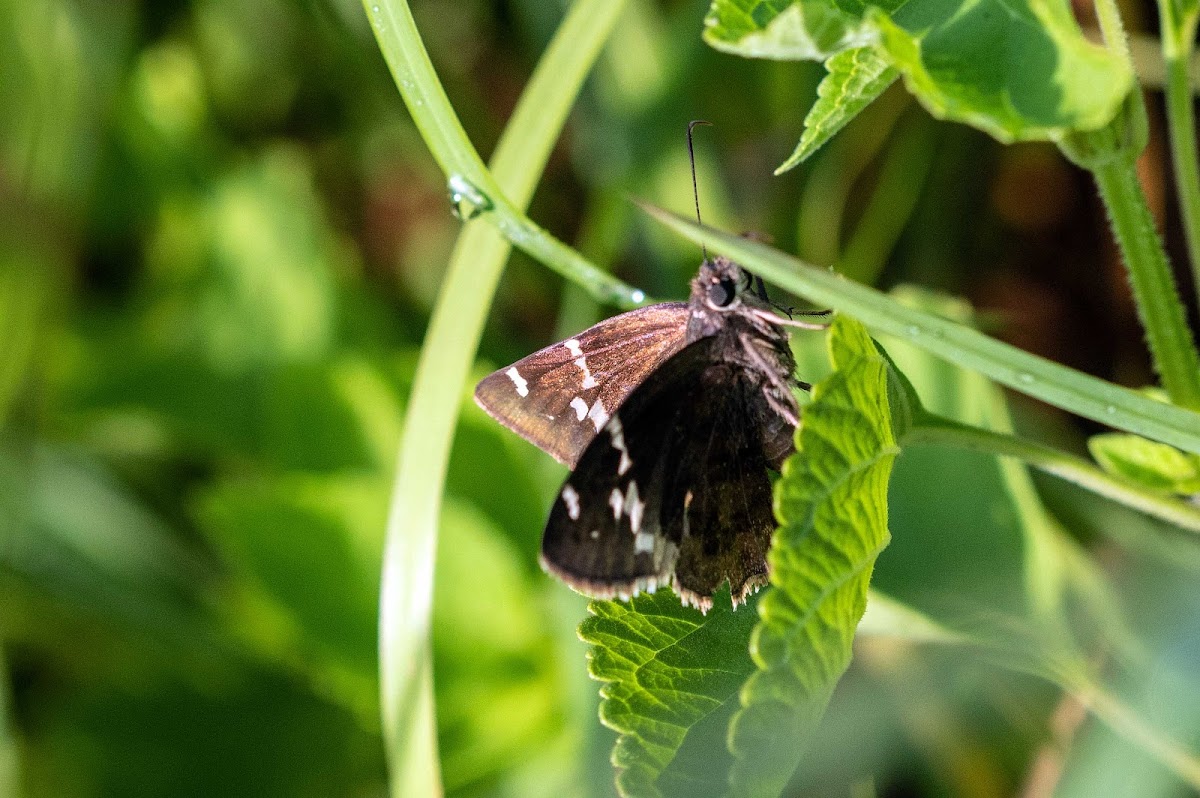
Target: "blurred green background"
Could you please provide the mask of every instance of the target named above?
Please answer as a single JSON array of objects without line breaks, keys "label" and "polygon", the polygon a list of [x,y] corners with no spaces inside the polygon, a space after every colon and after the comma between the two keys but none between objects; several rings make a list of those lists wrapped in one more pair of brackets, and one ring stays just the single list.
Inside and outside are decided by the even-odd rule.
[{"label": "blurred green background", "polygon": [[[0,0],[0,796],[384,795],[385,779],[378,715],[375,619],[381,542],[401,421],[424,326],[459,222],[451,216],[443,180],[402,107],[359,5],[351,0]],[[580,100],[530,210],[531,218],[656,297],[682,297],[699,254],[651,226],[627,200],[633,196],[686,213],[692,207],[684,126],[703,117],[696,154],[706,223],[770,235],[778,247],[881,287],[913,282],[970,299],[988,330],[1032,351],[1128,386],[1152,381],[1140,332],[1092,185],[1049,146],[1002,147],[975,130],[935,122],[895,86],[802,169],[771,177],[795,144],[822,70],[816,65],[751,62],[713,52],[700,41],[704,1],[632,2]],[[453,454],[439,547],[433,633],[439,742],[449,795],[609,796],[608,733],[595,720],[596,691],[574,632],[586,604],[539,572],[535,557],[545,512],[562,470],[466,402]],[[848,675],[796,794],[841,795],[868,779],[882,795],[1012,795],[1024,789],[1065,705],[1050,688],[946,655],[869,648]],[[1020,603],[1023,529],[1037,503],[984,457],[916,449],[899,460],[892,503],[894,543],[880,562],[877,584],[927,612],[1000,612]],[[1200,736],[1198,559],[1190,544],[1148,546],[1150,522],[1045,481],[1042,495],[1072,537],[1095,550],[1121,588],[1121,611],[1139,625],[1149,666],[1127,689],[1184,740]],[[443,82],[477,148],[489,153],[563,9],[562,2],[415,1],[412,8]],[[501,285],[481,354],[479,376],[592,321],[602,310],[517,253]],[[1075,722],[1063,795],[1184,795],[1158,765],[1098,727]],[[996,394],[920,359],[901,360],[932,406],[974,420],[1005,414]],[[1145,188],[1180,262],[1178,218],[1171,206],[1158,95],[1151,94],[1152,144],[1141,165]],[[1038,405],[1015,406],[1016,425],[1076,451],[1091,428]],[[1124,9],[1134,30],[1153,24],[1151,5]],[[1094,533],[1107,524],[1129,537],[1121,549]]]}]

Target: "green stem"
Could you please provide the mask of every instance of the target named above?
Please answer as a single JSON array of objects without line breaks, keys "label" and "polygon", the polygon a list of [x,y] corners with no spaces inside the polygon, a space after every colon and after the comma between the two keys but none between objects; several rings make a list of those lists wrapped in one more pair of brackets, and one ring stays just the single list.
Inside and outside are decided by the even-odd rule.
[{"label": "green stem", "polygon": [[875,289],[847,280],[828,269],[816,267],[765,245],[697,224],[690,220],[650,206],[642,206],[648,214],[693,242],[704,242],[710,251],[733,259],[783,289],[825,307],[848,313],[867,325],[875,333],[895,335],[919,349],[1047,403],[1115,428],[1151,438],[1190,452],[1200,453],[1200,414],[1154,400],[1127,389],[1023,351],[956,322],[905,305]]},{"label": "green stem", "polygon": [[[422,137],[447,177],[449,193],[472,200],[472,213],[484,211],[512,244],[586,290],[598,301],[623,308],[632,308],[646,301],[644,293],[612,277],[528,219],[523,210],[529,203],[519,201],[503,188],[501,175],[487,168],[470,142],[439,82],[420,40],[407,3],[402,0],[379,2],[363,0],[381,50]],[[514,154],[531,151],[533,144],[524,145],[509,138]],[[543,110],[533,106],[514,111],[514,121],[520,112],[535,117]],[[511,161],[519,172],[525,165],[515,156]],[[499,144],[493,162],[499,164]],[[546,80],[553,81],[558,76],[548,75]],[[623,8],[624,2],[613,4]],[[591,30],[582,34],[591,37]]]},{"label": "green stem", "polygon": [[842,250],[841,233],[851,191],[859,179],[883,149],[904,112],[913,104],[909,94],[902,92],[886,92],[863,112],[865,124],[850,126],[828,141],[823,157],[811,163],[801,196],[797,213],[797,250],[808,258],[817,263],[832,263],[837,261]]},{"label": "green stem", "polygon": [[1091,713],[1112,730],[1148,753],[1194,789],[1200,790],[1200,759],[1174,740],[1149,724],[1130,707],[1102,686],[1089,679],[1080,677],[1068,677],[1060,682],[1062,687],[1075,695]]},{"label": "green stem", "polygon": [[[1135,163],[1147,143],[1148,129],[1141,93],[1136,86],[1111,124],[1099,130],[1075,132],[1058,143],[1069,159],[1092,171],[1126,265],[1138,313],[1146,335],[1154,366],[1172,402],[1188,409],[1200,409],[1200,358],[1190,331],[1169,262],[1137,178]],[[1106,46],[1128,63],[1132,64],[1130,47],[1115,0],[1096,0],[1095,7]],[[1177,33],[1170,0],[1163,0],[1159,7],[1165,8],[1164,32]],[[1184,146],[1194,149],[1195,143],[1189,140]],[[1164,36],[1164,49],[1169,37]]]},{"label": "green stem", "polygon": [[[450,448],[461,399],[495,289],[511,246],[492,226],[468,222],[455,246],[422,349],[406,416],[386,536],[380,603],[380,680],[383,727],[393,795],[435,795],[441,792],[436,746],[428,639],[438,518]],[[528,223],[517,207],[526,208],[571,105],[624,4],[607,0],[580,0],[572,7],[526,88],[493,157],[495,180],[478,159],[437,79],[406,3],[392,0],[366,5],[380,45],[415,123],[448,176],[464,176],[489,193],[498,215],[509,221],[509,235]],[[608,299],[629,293],[610,280],[590,280],[585,269],[572,274],[586,285],[609,287]]]},{"label": "green stem", "polygon": [[936,145],[929,116],[910,117],[897,133],[884,158],[878,181],[864,210],[838,261],[840,269],[848,277],[866,284],[876,283],[917,205],[934,159]]},{"label": "green stem", "polygon": [[963,424],[927,413],[917,416],[902,444],[929,444],[958,447],[994,455],[1012,457],[1028,465],[1061,478],[1095,493],[1190,531],[1200,533],[1200,508],[1188,503],[1149,492],[1138,484],[1106,472],[1084,459],[1035,442],[998,432]]},{"label": "green stem", "polygon": [[1200,162],[1198,162],[1194,102],[1189,71],[1190,62],[1194,52],[1197,24],[1200,19],[1200,11],[1193,11],[1181,20],[1176,20],[1172,0],[1160,0],[1159,5],[1163,31],[1162,46],[1167,78],[1165,90],[1166,110],[1176,189],[1179,200],[1195,290],[1200,300]]},{"label": "green stem", "polygon": [[1105,45],[1112,51],[1119,55],[1126,63],[1132,63],[1129,39],[1124,27],[1116,0],[1096,0],[1095,7],[1098,22]]},{"label": "green stem", "polygon": [[1114,158],[1096,165],[1092,170],[1126,264],[1134,297],[1156,368],[1173,403],[1189,409],[1200,409],[1200,361],[1164,249],[1156,231],[1154,221],[1140,187],[1132,161],[1124,158]]}]

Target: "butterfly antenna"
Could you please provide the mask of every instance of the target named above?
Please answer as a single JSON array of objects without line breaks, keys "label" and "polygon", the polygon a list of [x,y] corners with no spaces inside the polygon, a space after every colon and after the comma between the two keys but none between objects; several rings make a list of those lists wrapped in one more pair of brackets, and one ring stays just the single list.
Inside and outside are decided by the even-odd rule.
[{"label": "butterfly antenna", "polygon": [[[687,139],[693,187],[693,193],[696,213],[697,223],[702,224],[700,209],[693,142],[693,129],[697,126],[701,125],[706,126],[712,126],[712,123],[702,120],[693,120],[688,124],[687,133]],[[701,243],[703,259],[706,263],[708,260],[707,251],[705,245]]]}]

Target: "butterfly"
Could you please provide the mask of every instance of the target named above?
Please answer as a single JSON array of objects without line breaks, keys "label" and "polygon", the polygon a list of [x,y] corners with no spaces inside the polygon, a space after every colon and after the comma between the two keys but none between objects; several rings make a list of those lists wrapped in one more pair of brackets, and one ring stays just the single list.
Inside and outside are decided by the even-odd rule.
[{"label": "butterfly", "polygon": [[719,257],[704,260],[691,284],[690,300],[650,305],[605,320],[571,338],[542,349],[483,379],[474,391],[477,403],[496,420],[573,469],[556,497],[544,532],[540,556],[542,567],[580,593],[596,598],[622,598],[669,585],[685,604],[708,610],[714,593],[727,581],[735,607],[767,581],[766,556],[774,526],[770,475],[794,449],[793,437],[801,413],[792,389],[811,387],[793,377],[795,365],[785,326],[822,329],[827,325],[777,316],[755,276],[732,261]]}]

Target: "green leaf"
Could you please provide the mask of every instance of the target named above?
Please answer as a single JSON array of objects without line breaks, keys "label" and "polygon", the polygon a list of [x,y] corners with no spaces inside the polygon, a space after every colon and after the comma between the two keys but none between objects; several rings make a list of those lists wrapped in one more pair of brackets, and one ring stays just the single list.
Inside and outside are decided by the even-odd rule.
[{"label": "green leaf", "polygon": [[73,613],[85,612],[104,627],[153,635],[163,646],[212,644],[202,630],[193,585],[208,575],[202,563],[160,518],[105,465],[75,448],[44,445],[29,448],[9,439],[0,448],[0,582],[25,582]]},{"label": "green leaf", "polygon": [[1101,466],[1110,473],[1128,478],[1153,489],[1174,493],[1187,494],[1200,493],[1200,455],[1183,452],[1173,447],[1148,440],[1139,436],[1119,433],[1108,433],[1094,436],[1088,440],[1089,450]]},{"label": "green leaf", "polygon": [[786,60],[824,60],[845,49],[869,43],[867,32],[861,29],[862,5],[845,1],[841,6],[820,0],[714,0],[705,21],[704,40],[714,48],[746,57]]},{"label": "green leaf", "polygon": [[714,597],[714,607],[707,615],[683,606],[668,589],[656,593],[637,596],[631,602],[595,601],[588,606],[593,615],[580,625],[580,638],[591,644],[589,666],[592,677],[602,682],[601,722],[621,733],[611,758],[618,769],[617,786],[623,796],[689,796],[712,793],[712,784],[722,782],[731,760],[723,742],[730,715],[737,707],[737,691],[754,667],[746,646],[757,617],[748,606],[734,612],[727,591]]},{"label": "green leaf", "polygon": [[1098,129],[1111,120],[1134,85],[1131,67],[1121,57],[1085,39],[1066,4],[1057,0],[983,0],[971,3],[960,0],[912,0],[891,17],[879,10],[868,15],[880,32],[879,46],[889,61],[903,73],[907,87],[935,117],[968,123],[1003,141],[1058,139],[1069,131]]},{"label": "green leaf", "polygon": [[842,51],[826,61],[828,73],[818,86],[818,98],[804,119],[804,131],[798,145],[790,157],[774,171],[777,175],[793,168],[808,158],[863,110],[894,82],[899,73],[870,48],[862,47]]},{"label": "green leaf", "polygon": [[835,372],[816,386],[797,436],[797,452],[786,462],[776,490],[776,512],[781,524],[769,555],[772,588],[759,603],[760,620],[750,646],[758,669],[741,689],[742,710],[733,718],[729,744],[737,760],[730,776],[733,796],[777,796],[795,769],[850,658],[855,629],[865,610],[867,590],[875,560],[887,543],[887,487],[893,461],[898,453],[895,399],[907,393],[895,390],[895,373],[860,323],[840,315],[831,328],[829,346]]},{"label": "green leaf", "polygon": [[[1069,5],[1061,0],[895,0],[869,6],[854,0],[713,0],[706,22],[705,40],[715,48],[747,57],[821,61],[849,49],[873,47],[879,62],[899,70],[910,90],[935,117],[968,123],[1005,142],[1017,140],[1059,140],[1072,131],[1096,130],[1112,120],[1134,86],[1132,68],[1124,58],[1086,40],[1071,14]],[[874,98],[867,93],[846,95],[848,119]]]}]

